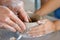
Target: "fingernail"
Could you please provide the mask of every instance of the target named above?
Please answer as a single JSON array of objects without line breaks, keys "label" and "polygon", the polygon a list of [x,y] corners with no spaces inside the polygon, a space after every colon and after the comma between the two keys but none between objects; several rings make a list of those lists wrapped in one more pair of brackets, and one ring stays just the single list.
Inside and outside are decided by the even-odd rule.
[{"label": "fingernail", "polygon": [[28,17],[29,22],[31,22],[33,21],[29,18]]},{"label": "fingernail", "polygon": [[28,18],[26,21],[27,22],[29,22]]},{"label": "fingernail", "polygon": [[25,18],[25,22],[29,22],[28,18]]}]

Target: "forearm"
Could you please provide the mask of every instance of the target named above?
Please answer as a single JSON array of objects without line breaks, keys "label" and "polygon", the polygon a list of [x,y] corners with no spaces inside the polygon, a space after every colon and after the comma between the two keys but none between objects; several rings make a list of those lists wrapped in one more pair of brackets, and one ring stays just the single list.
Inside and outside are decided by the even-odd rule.
[{"label": "forearm", "polygon": [[41,0],[41,5],[43,5],[49,1],[50,0]]},{"label": "forearm", "polygon": [[38,10],[35,12],[41,16],[46,15],[60,7],[59,4],[60,6],[60,0],[56,1],[58,0],[51,0],[49,1],[41,7],[42,8]]}]

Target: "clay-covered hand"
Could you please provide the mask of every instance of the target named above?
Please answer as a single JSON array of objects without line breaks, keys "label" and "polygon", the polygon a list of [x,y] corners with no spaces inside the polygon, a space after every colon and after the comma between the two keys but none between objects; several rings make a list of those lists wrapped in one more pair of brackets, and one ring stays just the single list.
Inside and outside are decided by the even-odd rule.
[{"label": "clay-covered hand", "polygon": [[43,36],[44,35],[55,31],[55,24],[54,26],[53,22],[52,22],[47,19],[43,19],[45,20],[40,20],[40,22],[41,24],[37,26],[30,29],[31,30],[27,32],[30,36],[35,37]]},{"label": "clay-covered hand", "polygon": [[26,29],[25,25],[14,13],[8,8],[4,6],[0,6],[0,28],[4,28],[9,30],[15,32],[17,31],[22,32]]},{"label": "clay-covered hand", "polygon": [[6,6],[10,9],[16,14],[18,14],[19,18],[24,21],[27,22],[29,22],[28,17],[28,16],[25,11],[24,9],[24,5],[23,1],[19,0],[0,0],[0,5]]}]

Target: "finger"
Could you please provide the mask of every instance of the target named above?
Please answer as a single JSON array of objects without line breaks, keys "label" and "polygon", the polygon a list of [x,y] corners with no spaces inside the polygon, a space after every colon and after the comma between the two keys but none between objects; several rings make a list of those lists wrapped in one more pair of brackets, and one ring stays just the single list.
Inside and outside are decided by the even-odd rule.
[{"label": "finger", "polygon": [[45,32],[45,30],[43,29],[39,29],[37,30],[32,30],[28,31],[28,33],[33,34],[34,33]]},{"label": "finger", "polygon": [[0,22],[0,28],[2,28],[7,29],[13,32],[16,32],[16,30],[12,27],[9,25],[5,23]]},{"label": "finger", "polygon": [[[18,19],[16,19],[16,15],[10,10],[7,8],[7,10],[5,10],[4,13],[5,11],[8,11],[6,12],[6,15],[5,14],[1,16],[0,20],[1,19],[1,21],[4,21],[5,22],[4,20],[7,18],[5,16],[9,16],[11,19],[14,19],[17,25],[17,20],[19,22],[19,25],[24,23],[19,22],[19,20]],[[14,16],[12,17],[12,16]],[[13,18],[13,17],[15,17]],[[18,17],[17,18],[18,18]],[[14,19],[15,18],[15,19]],[[24,25],[25,26],[25,25]]]},{"label": "finger", "polygon": [[29,31],[29,33],[28,34],[33,37],[36,37],[41,36],[45,34],[45,30],[39,30],[39,28],[37,32],[36,30],[34,31]]},{"label": "finger", "polygon": [[27,15],[28,21],[28,22],[32,22],[31,17],[30,19],[29,15]]},{"label": "finger", "polygon": [[10,16],[9,16],[14,22],[20,26],[22,30],[25,30],[26,28],[24,23],[23,23],[12,11]]},{"label": "finger", "polygon": [[5,20],[5,23],[9,24],[11,26],[17,30],[17,31],[22,32],[21,28],[15,23],[13,21],[8,18],[8,19]]},{"label": "finger", "polygon": [[35,32],[29,33],[30,36],[35,37],[43,36],[45,33],[44,31],[37,31]]},{"label": "finger", "polygon": [[29,18],[24,9],[22,8],[21,7],[18,11],[19,13],[19,17],[25,21],[25,22],[29,22],[29,19],[27,18]]},{"label": "finger", "polygon": [[39,37],[44,35],[44,33],[42,32],[38,32],[37,34],[36,32],[32,34],[28,34],[31,36],[34,37]]},{"label": "finger", "polygon": [[39,28],[39,30],[44,29],[44,26],[43,25],[39,25],[30,29],[32,31],[38,30]]}]

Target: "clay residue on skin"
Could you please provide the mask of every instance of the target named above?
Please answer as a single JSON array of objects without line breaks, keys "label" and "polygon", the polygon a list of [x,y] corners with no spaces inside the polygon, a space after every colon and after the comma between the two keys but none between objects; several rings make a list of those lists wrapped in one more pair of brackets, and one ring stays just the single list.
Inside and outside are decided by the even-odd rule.
[{"label": "clay residue on skin", "polygon": [[[51,21],[47,19],[43,19],[46,20],[46,23],[40,25],[36,27],[32,28],[31,29],[28,33],[29,35],[33,37],[37,37],[42,36],[48,34],[52,32],[55,32],[56,28],[55,30],[55,24]],[[41,21],[43,21],[42,19]]]}]

